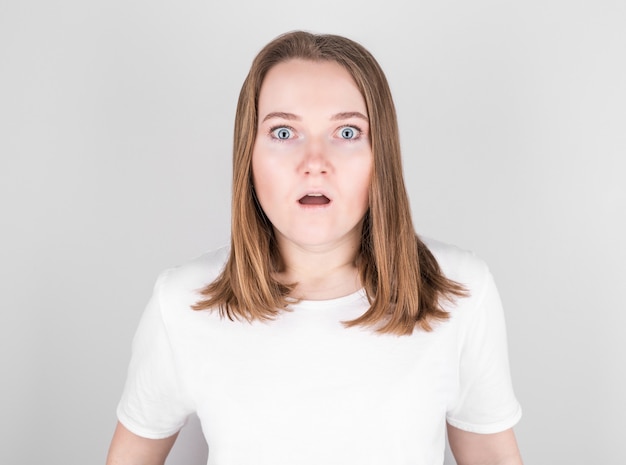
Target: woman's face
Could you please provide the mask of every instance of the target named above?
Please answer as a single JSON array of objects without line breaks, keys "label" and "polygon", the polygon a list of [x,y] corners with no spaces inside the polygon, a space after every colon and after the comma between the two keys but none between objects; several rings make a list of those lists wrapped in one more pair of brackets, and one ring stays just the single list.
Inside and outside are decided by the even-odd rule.
[{"label": "woman's face", "polygon": [[285,245],[285,241],[307,248],[330,248],[342,244],[357,245],[360,241],[362,220],[368,208],[368,194],[373,161],[369,137],[368,116],[365,101],[349,73],[339,64],[329,61],[316,62],[295,59],[275,65],[267,74],[261,87],[258,104],[258,127],[252,158],[253,181],[257,197],[263,210],[273,225],[279,246]]}]

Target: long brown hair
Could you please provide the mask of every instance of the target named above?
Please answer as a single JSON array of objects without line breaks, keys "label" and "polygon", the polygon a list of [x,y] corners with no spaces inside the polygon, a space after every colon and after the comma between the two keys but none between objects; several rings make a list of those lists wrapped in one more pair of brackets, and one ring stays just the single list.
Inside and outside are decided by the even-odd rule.
[{"label": "long brown hair", "polygon": [[234,134],[232,215],[230,256],[221,274],[201,291],[203,299],[193,306],[195,310],[218,309],[221,315],[231,319],[260,320],[273,319],[290,304],[289,295],[293,287],[280,282],[272,276],[282,265],[272,226],[256,200],[252,182],[252,154],[258,126],[257,104],[262,83],[268,71],[277,64],[295,58],[316,61],[334,61],[344,67],[352,76],[365,100],[370,123],[370,140],[373,157],[373,166],[369,197],[369,209],[364,218],[361,245],[356,261],[362,283],[371,306],[360,318],[343,323],[348,327],[358,325],[373,327],[379,332],[402,335],[411,334],[417,325],[430,332],[434,320],[445,320],[449,315],[441,307],[442,299],[452,300],[466,293],[460,284],[445,278],[432,254],[415,233],[403,178],[397,120],[389,85],[377,61],[363,46],[349,39],[335,35],[317,35],[299,30],[278,36],[258,53],[243,84],[238,101]]}]

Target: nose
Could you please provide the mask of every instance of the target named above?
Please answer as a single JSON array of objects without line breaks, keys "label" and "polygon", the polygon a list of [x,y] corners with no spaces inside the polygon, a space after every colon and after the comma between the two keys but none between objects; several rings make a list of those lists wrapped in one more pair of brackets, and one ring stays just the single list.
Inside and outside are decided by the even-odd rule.
[{"label": "nose", "polygon": [[327,153],[328,148],[325,148],[322,142],[318,140],[308,140],[304,149],[304,153],[301,170],[304,174],[308,175],[327,174],[329,169]]}]

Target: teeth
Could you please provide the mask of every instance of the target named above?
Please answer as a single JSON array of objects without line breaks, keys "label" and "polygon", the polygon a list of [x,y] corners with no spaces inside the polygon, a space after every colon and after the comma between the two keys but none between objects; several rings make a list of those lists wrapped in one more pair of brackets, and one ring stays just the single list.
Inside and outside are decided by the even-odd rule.
[{"label": "teeth", "polygon": [[307,196],[319,197],[323,196],[323,194],[317,193],[309,193],[311,194],[307,194]]}]

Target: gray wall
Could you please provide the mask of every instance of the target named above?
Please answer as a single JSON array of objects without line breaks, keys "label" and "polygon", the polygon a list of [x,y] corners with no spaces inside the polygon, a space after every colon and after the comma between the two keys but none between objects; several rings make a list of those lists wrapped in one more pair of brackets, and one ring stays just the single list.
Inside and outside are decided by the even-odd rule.
[{"label": "gray wall", "polygon": [[[625,432],[624,317],[626,177],[626,3],[620,0],[430,1],[364,3],[359,1],[262,2],[156,1],[3,0],[0,4],[0,271],[1,297],[0,463],[103,463],[116,419],[114,412],[123,384],[132,335],[158,272],[227,242],[229,231],[230,151],[236,96],[251,60],[261,46],[281,32],[297,28],[344,34],[361,42],[377,56],[388,76],[397,102],[407,178],[418,231],[475,251],[490,263],[505,301],[514,384],[526,414],[516,430],[527,464],[614,465],[623,463],[622,439]],[[195,422],[183,431],[168,464],[203,464],[204,448]]]}]

